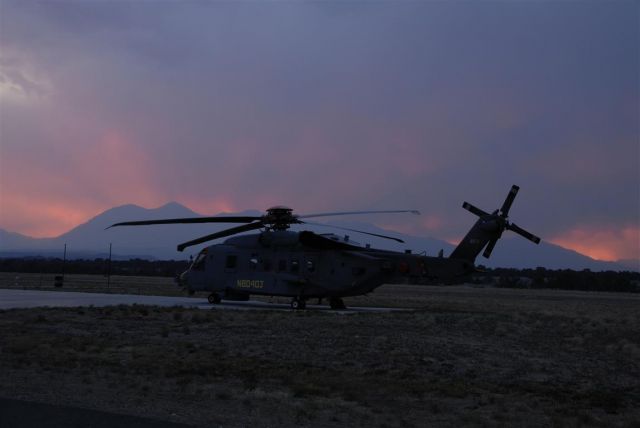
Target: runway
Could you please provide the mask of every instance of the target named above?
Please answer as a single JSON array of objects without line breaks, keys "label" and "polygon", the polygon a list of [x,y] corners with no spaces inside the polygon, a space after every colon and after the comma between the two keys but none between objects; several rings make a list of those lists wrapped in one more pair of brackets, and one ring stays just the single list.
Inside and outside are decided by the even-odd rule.
[{"label": "runway", "polygon": [[[288,304],[276,303],[270,303],[252,300],[239,302],[223,300],[220,304],[212,305],[205,298],[156,296],[121,294],[86,293],[80,292],[0,289],[0,310],[20,308],[53,307],[75,307],[90,306],[99,307],[132,304],[168,307],[177,306],[207,310],[269,310],[292,311]],[[315,305],[307,303],[307,310],[323,311],[339,313],[386,312],[405,310],[398,308],[352,307],[343,310],[332,310],[326,305]]]},{"label": "runway", "polygon": [[147,418],[63,405],[56,405],[5,398],[0,398],[0,425],[4,428],[39,428],[43,427],[54,428],[82,428],[86,427],[99,428],[121,427],[134,428],[188,428],[189,425]]}]

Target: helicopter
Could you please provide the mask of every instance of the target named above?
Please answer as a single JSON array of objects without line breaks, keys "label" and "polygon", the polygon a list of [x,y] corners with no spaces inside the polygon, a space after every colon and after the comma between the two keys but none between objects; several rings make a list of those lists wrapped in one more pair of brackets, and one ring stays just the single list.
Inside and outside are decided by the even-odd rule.
[{"label": "helicopter", "polygon": [[[309,218],[350,215],[401,213],[420,214],[414,210],[328,212],[304,215],[295,215],[290,207],[274,206],[261,216],[222,216],[117,222],[109,227],[191,223],[241,223],[241,225],[213,233],[178,245],[178,252],[191,246],[226,237],[224,242],[208,246],[200,251],[187,270],[178,276],[178,283],[192,294],[197,291],[209,291],[208,301],[213,305],[225,300],[247,301],[253,295],[291,297],[291,309],[305,309],[307,300],[314,298],[327,299],[332,309],[346,309],[343,298],[367,294],[383,284],[403,282],[410,278],[449,284],[459,283],[476,270],[475,259],[484,248],[483,257],[488,258],[505,230],[509,230],[537,244],[541,239],[509,221],[508,213],[520,187],[513,185],[501,207],[490,214],[467,202],[461,206],[479,218],[450,255],[445,258],[441,251],[438,256],[432,256],[372,248],[352,241],[348,235],[320,234],[306,230],[295,232],[289,230],[291,225],[303,224],[321,226],[328,225],[309,222]],[[399,238],[336,226],[329,227],[401,242]],[[258,234],[233,235],[260,229]]]}]

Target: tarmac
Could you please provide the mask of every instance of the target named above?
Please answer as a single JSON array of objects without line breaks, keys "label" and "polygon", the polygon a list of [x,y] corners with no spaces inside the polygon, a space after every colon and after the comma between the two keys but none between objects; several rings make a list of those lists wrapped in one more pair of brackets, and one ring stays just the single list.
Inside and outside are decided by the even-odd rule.
[{"label": "tarmac", "polygon": [[[23,308],[50,307],[86,307],[90,306],[99,307],[122,305],[144,305],[169,307],[176,306],[209,310],[270,310],[293,311],[288,304],[263,302],[254,300],[244,301],[228,301],[224,300],[219,304],[209,304],[206,298],[186,297],[177,297],[119,294],[89,293],[65,291],[52,291],[5,289],[0,289],[0,310]],[[328,305],[316,305],[307,303],[306,310],[325,311],[348,314],[366,312],[387,312],[405,310],[398,308],[350,307],[344,310],[331,310]]]},{"label": "tarmac", "polygon": [[117,427],[136,428],[187,428],[188,425],[152,419],[68,406],[55,405],[4,398],[0,398],[0,427],[5,428],[109,428]]}]

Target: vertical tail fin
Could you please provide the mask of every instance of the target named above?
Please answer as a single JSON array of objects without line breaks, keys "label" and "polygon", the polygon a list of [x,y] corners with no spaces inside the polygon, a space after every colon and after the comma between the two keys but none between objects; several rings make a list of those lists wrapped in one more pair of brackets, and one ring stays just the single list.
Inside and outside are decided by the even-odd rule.
[{"label": "vertical tail fin", "polygon": [[463,207],[474,214],[479,218],[463,239],[450,255],[450,258],[467,260],[473,263],[482,250],[487,246],[482,256],[489,258],[497,242],[500,238],[505,230],[510,230],[537,244],[540,242],[540,238],[513,224],[508,222],[508,213],[515,198],[519,190],[519,186],[513,185],[501,208],[490,214],[464,201]]}]

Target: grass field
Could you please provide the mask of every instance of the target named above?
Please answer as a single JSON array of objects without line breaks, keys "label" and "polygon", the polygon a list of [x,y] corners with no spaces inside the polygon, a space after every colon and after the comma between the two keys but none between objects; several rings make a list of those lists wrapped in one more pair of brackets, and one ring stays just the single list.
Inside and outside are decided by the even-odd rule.
[{"label": "grass field", "polygon": [[[181,422],[201,426],[549,426],[640,427],[640,296],[631,294],[453,287],[388,286],[366,296],[347,300],[348,305],[413,307],[409,312],[341,314],[322,311],[230,311],[124,306],[93,308],[9,310],[0,312],[0,396],[79,406]],[[111,278],[110,290],[162,294],[180,292],[168,278]],[[53,288],[53,282],[21,274],[18,285],[11,282],[17,274],[2,274],[0,287]],[[85,288],[100,292],[107,278],[70,275],[62,290]]]}]

